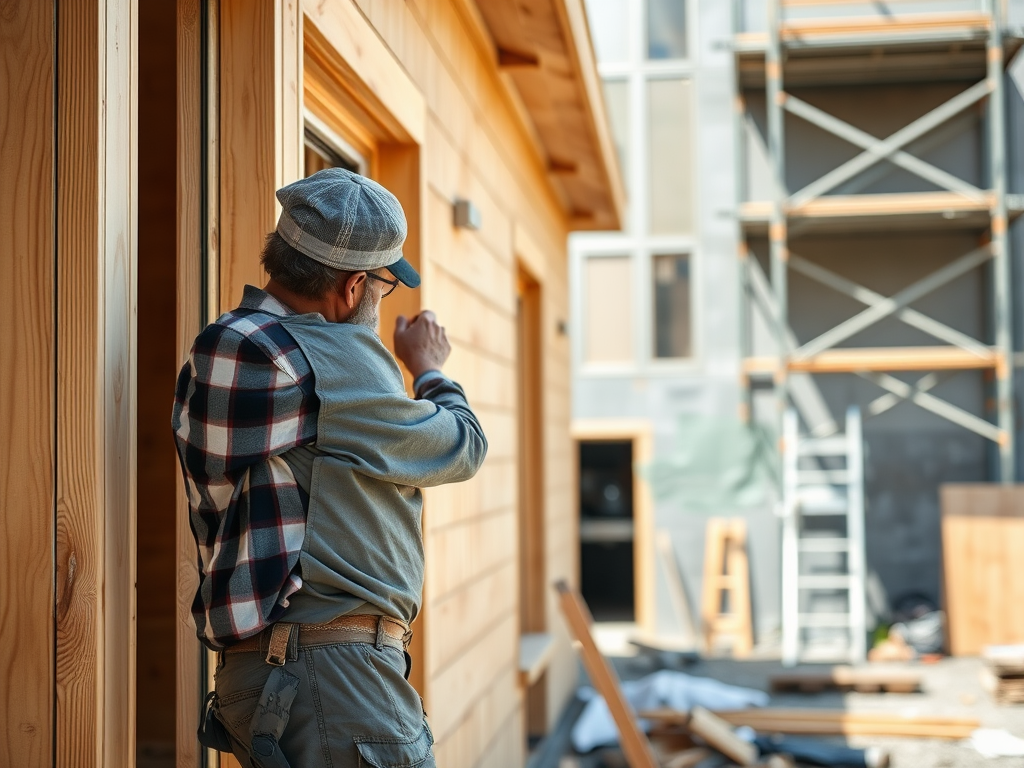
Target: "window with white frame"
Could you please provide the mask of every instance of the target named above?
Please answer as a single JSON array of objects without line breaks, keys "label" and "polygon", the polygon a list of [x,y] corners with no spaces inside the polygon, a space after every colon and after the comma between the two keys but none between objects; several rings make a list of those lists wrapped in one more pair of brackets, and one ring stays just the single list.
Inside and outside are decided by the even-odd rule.
[{"label": "window with white frame", "polygon": [[660,359],[688,358],[692,355],[690,258],[687,254],[656,254],[651,256],[652,262],[651,302],[653,314],[653,357]]},{"label": "window with white frame", "polygon": [[580,264],[583,336],[582,361],[590,370],[685,361],[695,356],[693,317],[693,267],[697,217],[694,172],[695,122],[691,16],[694,4],[683,0],[585,0],[604,92],[608,120],[630,201],[630,212],[622,234],[608,233],[608,243],[598,246],[599,255],[585,254]]}]

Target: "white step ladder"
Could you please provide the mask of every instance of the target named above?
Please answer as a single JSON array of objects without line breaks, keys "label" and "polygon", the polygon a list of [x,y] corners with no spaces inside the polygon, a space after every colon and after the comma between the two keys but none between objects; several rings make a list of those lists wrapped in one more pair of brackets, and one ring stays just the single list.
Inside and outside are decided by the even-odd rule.
[{"label": "white step ladder", "polygon": [[846,434],[815,438],[799,434],[798,417],[792,409],[785,413],[783,431],[782,659],[785,666],[817,661],[860,663],[866,659],[866,632],[863,464],[863,444],[860,410],[851,406],[846,413]]}]

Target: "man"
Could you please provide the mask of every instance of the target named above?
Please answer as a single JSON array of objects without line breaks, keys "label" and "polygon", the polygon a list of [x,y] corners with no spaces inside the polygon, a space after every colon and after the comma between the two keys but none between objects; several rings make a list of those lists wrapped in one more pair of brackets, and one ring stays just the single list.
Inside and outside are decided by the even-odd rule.
[{"label": "man", "polygon": [[234,752],[245,767],[433,766],[432,739],[419,696],[409,683],[408,628],[420,606],[423,578],[420,488],[469,479],[483,462],[487,442],[461,388],[439,371],[451,351],[444,331],[430,311],[395,322],[395,352],[414,377],[415,400],[407,397],[398,364],[376,335],[379,302],[400,284],[415,288],[420,277],[401,254],[407,226],[399,201],[376,182],[341,169],[327,169],[277,191],[283,211],[263,250],[262,263],[271,278],[263,290],[247,285],[241,304],[201,332],[177,381],[173,425],[199,551],[200,585],[192,608],[201,641],[219,653],[215,692],[208,699],[199,736],[205,745]]}]

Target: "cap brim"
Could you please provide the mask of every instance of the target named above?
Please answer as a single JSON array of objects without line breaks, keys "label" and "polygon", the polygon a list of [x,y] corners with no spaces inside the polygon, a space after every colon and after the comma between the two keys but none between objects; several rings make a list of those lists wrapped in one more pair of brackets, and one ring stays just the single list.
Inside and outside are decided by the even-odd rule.
[{"label": "cap brim", "polygon": [[405,285],[411,288],[416,288],[420,286],[421,279],[418,273],[406,259],[402,258],[400,260],[385,267],[392,275]]}]

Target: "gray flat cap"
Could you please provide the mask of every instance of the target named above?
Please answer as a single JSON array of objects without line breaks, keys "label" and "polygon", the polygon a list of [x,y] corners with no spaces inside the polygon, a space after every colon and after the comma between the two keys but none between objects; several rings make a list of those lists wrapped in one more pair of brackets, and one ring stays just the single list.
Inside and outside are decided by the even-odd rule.
[{"label": "gray flat cap", "polygon": [[370,179],[341,168],[328,168],[279,189],[275,195],[283,207],[276,231],[294,248],[313,259],[332,268],[348,271],[361,271],[386,268],[405,285],[415,288],[420,284],[420,275],[403,257],[402,248],[407,235],[407,223],[401,204],[391,192]]}]

